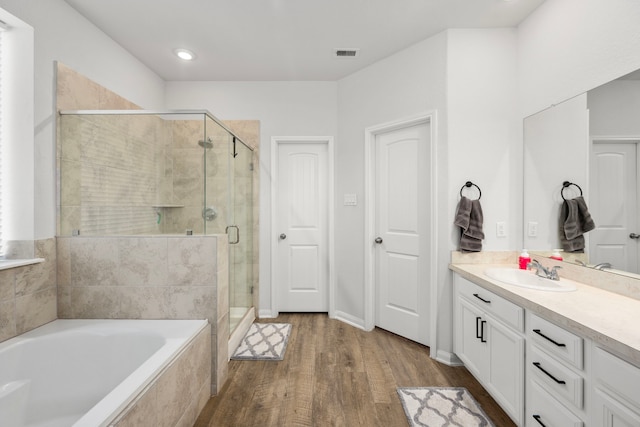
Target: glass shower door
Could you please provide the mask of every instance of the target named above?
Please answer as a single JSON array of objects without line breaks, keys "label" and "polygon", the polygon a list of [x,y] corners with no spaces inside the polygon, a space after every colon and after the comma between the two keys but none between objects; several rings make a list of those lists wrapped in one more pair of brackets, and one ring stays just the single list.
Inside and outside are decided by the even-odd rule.
[{"label": "glass shower door", "polygon": [[252,151],[240,142],[232,140],[230,146],[231,152],[229,157],[231,161],[230,176],[230,225],[227,230],[229,235],[229,244],[230,266],[229,270],[230,290],[230,328],[232,332],[244,315],[253,305],[253,236],[254,232],[253,215],[253,174]]}]

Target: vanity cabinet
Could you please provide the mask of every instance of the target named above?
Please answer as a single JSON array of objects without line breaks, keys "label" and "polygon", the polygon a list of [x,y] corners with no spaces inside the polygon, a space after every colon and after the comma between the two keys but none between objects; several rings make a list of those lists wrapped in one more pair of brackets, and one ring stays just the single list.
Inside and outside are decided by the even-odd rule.
[{"label": "vanity cabinet", "polygon": [[526,426],[563,426],[582,427],[587,416],[585,409],[585,379],[587,375],[584,369],[584,339],[532,313],[527,313],[527,327],[526,337],[527,343]]},{"label": "vanity cabinet", "polygon": [[635,427],[640,426],[640,368],[634,366],[601,348],[594,345],[593,352],[593,377],[594,381],[592,424],[604,427]]},{"label": "vanity cabinet", "polygon": [[[468,369],[519,426],[534,427],[640,427],[640,365],[628,362],[635,360],[632,356],[623,360],[605,344],[611,339],[604,335],[592,340],[579,335],[551,321],[555,317],[552,312],[544,318],[536,314],[537,310],[524,308],[454,273],[454,351]],[[543,304],[538,304],[543,312],[549,309]],[[583,330],[578,322],[576,331]]]},{"label": "vanity cabinet", "polygon": [[454,281],[456,292],[454,322],[455,333],[454,349],[458,357],[462,360],[469,371],[475,376],[516,423],[521,426],[524,413],[524,345],[525,341],[523,336],[524,312],[522,308],[484,289],[461,277],[456,275]]}]

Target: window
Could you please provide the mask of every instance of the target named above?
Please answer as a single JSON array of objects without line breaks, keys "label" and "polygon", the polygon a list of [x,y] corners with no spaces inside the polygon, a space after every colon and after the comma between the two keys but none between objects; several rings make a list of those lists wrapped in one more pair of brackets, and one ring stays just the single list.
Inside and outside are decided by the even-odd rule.
[{"label": "window", "polygon": [[3,66],[5,62],[3,46],[3,33],[10,28],[8,26],[4,21],[0,21],[0,257],[4,256],[5,245],[3,245],[3,200],[2,195],[3,173],[3,150],[4,136],[2,130],[3,130],[4,108],[3,96],[4,94],[2,90],[3,88],[2,82],[3,80]]},{"label": "window", "polygon": [[0,97],[0,258],[33,258],[34,224],[34,32],[32,27],[0,8]]}]

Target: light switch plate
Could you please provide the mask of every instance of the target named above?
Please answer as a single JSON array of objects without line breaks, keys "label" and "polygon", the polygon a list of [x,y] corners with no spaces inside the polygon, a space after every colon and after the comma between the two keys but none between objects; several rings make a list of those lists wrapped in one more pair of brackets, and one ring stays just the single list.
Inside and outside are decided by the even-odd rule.
[{"label": "light switch plate", "polygon": [[357,206],[357,195],[355,194],[344,194],[344,206]]},{"label": "light switch plate", "polygon": [[506,223],[504,222],[497,222],[496,225],[496,236],[499,237],[507,237]]}]

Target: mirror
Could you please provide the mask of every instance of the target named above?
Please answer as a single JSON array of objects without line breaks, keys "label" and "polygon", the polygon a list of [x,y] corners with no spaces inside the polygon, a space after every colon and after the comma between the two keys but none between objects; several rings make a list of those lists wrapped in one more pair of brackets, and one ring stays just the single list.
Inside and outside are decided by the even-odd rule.
[{"label": "mirror", "polygon": [[[638,216],[640,159],[640,70],[606,84],[528,117],[524,121],[523,247],[540,256],[549,256],[554,248],[563,248],[560,238],[561,222],[561,207],[564,199],[570,200],[582,195],[596,228],[584,234],[584,252],[561,252],[565,262],[582,263],[617,273],[639,273],[640,220]],[[575,184],[563,187],[564,182]]]}]

